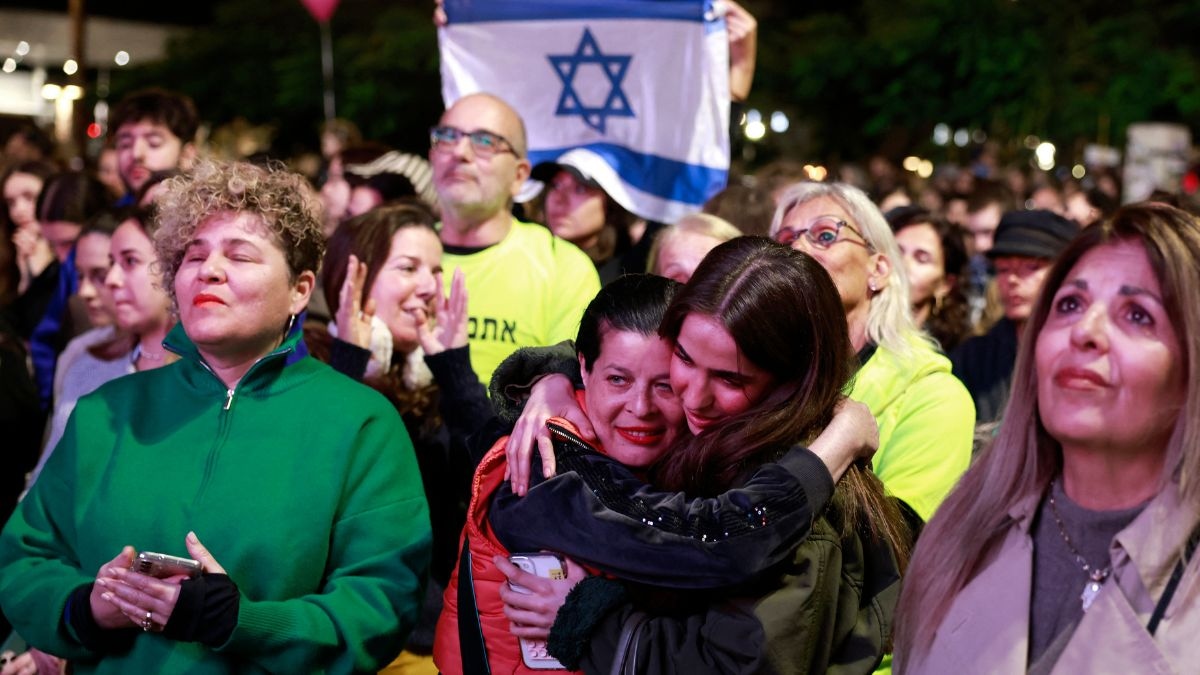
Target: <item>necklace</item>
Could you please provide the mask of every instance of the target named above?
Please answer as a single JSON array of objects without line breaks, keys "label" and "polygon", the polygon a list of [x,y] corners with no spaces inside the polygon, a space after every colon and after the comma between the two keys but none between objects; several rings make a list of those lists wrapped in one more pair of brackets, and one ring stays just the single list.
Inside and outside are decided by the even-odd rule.
[{"label": "necklace", "polygon": [[152,361],[160,361],[164,359],[165,355],[165,351],[157,354],[152,354],[143,350],[140,343],[135,346],[131,355],[131,361],[135,364],[140,359],[144,359]]},{"label": "necklace", "polygon": [[1100,591],[1102,585],[1111,573],[1111,564],[1101,569],[1092,567],[1077,549],[1068,534],[1057,509],[1054,492],[1057,481],[1052,482],[1048,500],[1052,515],[1055,520],[1059,533],[1066,546],[1089,579],[1085,585],[1080,597],[1083,611],[1087,611]]}]

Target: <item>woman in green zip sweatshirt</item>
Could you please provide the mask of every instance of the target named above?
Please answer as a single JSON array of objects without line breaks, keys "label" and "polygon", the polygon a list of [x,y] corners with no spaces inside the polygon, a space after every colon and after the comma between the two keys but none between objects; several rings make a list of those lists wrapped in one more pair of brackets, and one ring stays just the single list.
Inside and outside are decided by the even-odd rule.
[{"label": "woman in green zip sweatshirt", "polygon": [[[0,536],[0,605],[22,638],[43,651],[70,659],[77,673],[373,672],[400,650],[419,610],[430,549],[430,521],[411,442],[396,411],[383,397],[309,357],[300,339],[302,319],[324,248],[317,202],[300,177],[281,170],[206,161],[169,182],[159,202],[158,263],[181,320],[163,343],[181,358],[167,367],[118,378],[79,401],[55,454]],[[144,574],[132,568],[139,551],[195,558],[202,567],[198,574]]]}]

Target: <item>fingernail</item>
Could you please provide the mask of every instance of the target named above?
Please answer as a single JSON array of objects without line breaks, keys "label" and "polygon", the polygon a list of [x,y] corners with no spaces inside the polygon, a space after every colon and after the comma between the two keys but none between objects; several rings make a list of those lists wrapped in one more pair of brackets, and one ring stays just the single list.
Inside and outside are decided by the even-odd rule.
[{"label": "fingernail", "polygon": [[187,535],[187,540],[192,543],[198,543],[198,539],[194,531],[190,531]]},{"label": "fingernail", "polygon": [[97,578],[96,583],[101,586],[103,587],[107,587],[108,583],[105,579],[101,578]]},{"label": "fingernail", "polygon": [[104,592],[101,597],[105,600],[108,601],[112,601],[114,595],[110,592]]}]

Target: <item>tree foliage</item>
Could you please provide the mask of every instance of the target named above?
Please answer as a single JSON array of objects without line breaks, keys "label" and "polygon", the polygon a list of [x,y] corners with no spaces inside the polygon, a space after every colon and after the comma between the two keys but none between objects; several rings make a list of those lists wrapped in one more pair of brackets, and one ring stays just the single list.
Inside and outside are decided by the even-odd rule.
[{"label": "tree foliage", "polygon": [[[1055,140],[1064,154],[1096,140],[1120,146],[1127,124],[1153,119],[1191,123],[1200,115],[1200,3],[1157,0],[1042,2],[1031,0],[807,0],[745,0],[760,22],[758,71],[750,104],[763,109],[786,109],[796,122],[791,150],[812,158],[861,157],[869,154],[936,153],[929,140],[934,124],[983,131],[1013,154],[1027,134]],[[215,10],[215,22],[171,43],[167,61],[114,74],[113,99],[135,87],[156,83],[191,93],[206,119],[218,125],[238,118],[275,125],[277,151],[292,152],[299,146],[315,147],[323,114],[319,29],[298,0],[222,0]],[[343,0],[332,20],[338,114],[358,124],[366,137],[414,151],[426,147],[425,133],[441,109],[437,46],[429,0],[380,3],[370,0]]]},{"label": "tree foliage", "polygon": [[762,107],[788,107],[815,130],[813,156],[861,155],[893,147],[909,152],[927,145],[934,124],[981,130],[1014,146],[1031,133],[1069,148],[1092,140],[1120,144],[1125,126],[1148,119],[1194,122],[1200,109],[1200,49],[1193,37],[1200,28],[1200,5],[1159,0],[1135,0],[1121,4],[1096,0],[1056,3],[1020,0],[863,0],[857,3],[799,13],[781,2],[759,8],[761,25],[759,74],[751,102]]},{"label": "tree foliage", "polygon": [[[319,27],[298,0],[225,0],[216,7],[214,23],[193,30],[170,43],[166,60],[115,74],[112,86],[113,101],[134,88],[153,85],[174,88],[192,96],[205,120],[219,126],[240,118],[276,128],[275,151],[287,154],[303,148],[316,149],[319,125],[323,120],[323,86]],[[365,0],[342,0],[330,23],[333,40],[335,89],[338,116],[354,121],[368,138],[420,153],[427,145],[427,129],[441,111],[436,35],[431,19],[431,2],[382,3]]]}]

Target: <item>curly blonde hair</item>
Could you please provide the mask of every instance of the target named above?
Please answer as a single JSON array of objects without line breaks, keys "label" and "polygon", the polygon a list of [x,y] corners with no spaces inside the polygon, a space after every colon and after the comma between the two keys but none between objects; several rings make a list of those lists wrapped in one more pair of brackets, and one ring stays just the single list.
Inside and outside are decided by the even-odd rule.
[{"label": "curly blonde hair", "polygon": [[168,180],[162,193],[156,200],[158,230],[153,237],[165,291],[175,300],[174,281],[185,252],[200,226],[213,216],[224,213],[246,213],[256,215],[284,254],[293,282],[302,271],[317,271],[325,250],[320,202],[303,177],[285,170],[282,164],[272,164],[265,168],[242,162],[226,162],[206,158],[197,161],[190,172]]}]

